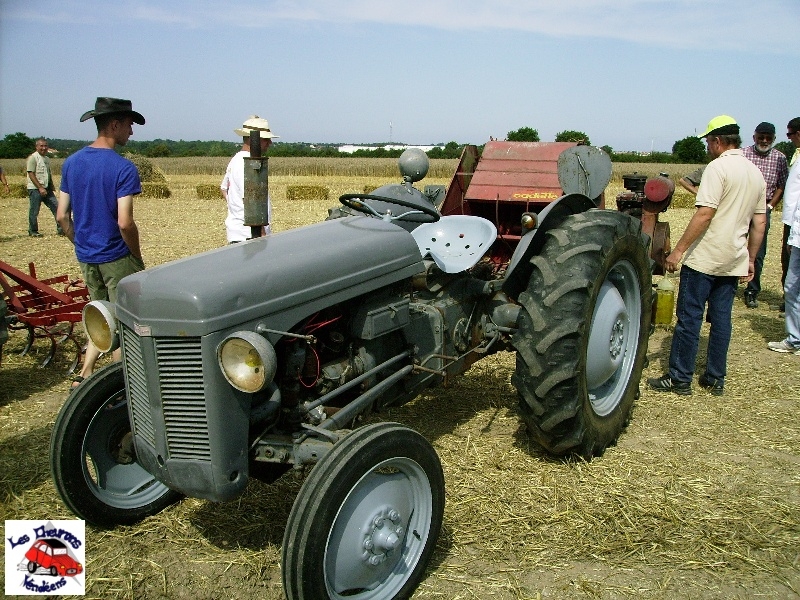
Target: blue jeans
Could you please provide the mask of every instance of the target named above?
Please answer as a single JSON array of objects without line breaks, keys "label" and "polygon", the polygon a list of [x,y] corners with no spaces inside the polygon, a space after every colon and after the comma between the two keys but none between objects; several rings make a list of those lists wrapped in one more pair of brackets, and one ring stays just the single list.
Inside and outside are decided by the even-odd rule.
[{"label": "blue jeans", "polygon": [[695,365],[704,313],[707,305],[706,319],[710,322],[710,329],[707,354],[706,375],[713,380],[722,380],[726,375],[726,364],[732,329],[731,315],[733,302],[738,283],[738,276],[717,276],[707,275],[683,265],[680,272],[680,282],[676,308],[677,323],[673,334],[669,364],[669,374],[674,382],[691,382],[695,369]]},{"label": "blue jeans", "polygon": [[[29,223],[28,233],[38,233],[38,217],[41,205],[43,204],[49,208],[55,220],[57,205],[57,200],[52,190],[47,189],[47,195],[43,197],[37,189],[28,190],[29,196],[29,213],[28,217]],[[56,222],[57,233],[63,233],[60,225]]]},{"label": "blue jeans", "polygon": [[790,246],[790,252],[787,272],[785,281],[784,290],[786,308],[785,313],[785,317],[787,336],[786,341],[795,348],[800,348],[800,247]]},{"label": "blue jeans", "polygon": [[762,243],[755,258],[754,265],[754,276],[752,280],[746,284],[745,294],[752,294],[756,296],[760,293],[761,289],[760,279],[767,250],[767,237],[770,227],[771,216],[773,211],[768,209]]}]

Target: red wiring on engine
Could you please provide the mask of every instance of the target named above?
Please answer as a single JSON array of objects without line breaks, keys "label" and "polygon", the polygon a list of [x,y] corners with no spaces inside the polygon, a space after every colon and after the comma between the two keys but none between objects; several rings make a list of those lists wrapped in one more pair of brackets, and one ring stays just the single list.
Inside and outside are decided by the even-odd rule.
[{"label": "red wiring on engine", "polygon": [[305,333],[311,333],[323,327],[331,324],[341,319],[341,315],[334,318],[324,322],[316,324],[308,323],[304,328]]},{"label": "red wiring on engine", "polygon": [[298,380],[302,386],[306,388],[310,388],[314,387],[319,379],[321,371],[321,367],[319,355],[314,347],[310,345],[307,347],[314,353],[316,360],[317,371],[314,380],[309,384],[304,381],[302,377],[302,374],[298,373]]}]

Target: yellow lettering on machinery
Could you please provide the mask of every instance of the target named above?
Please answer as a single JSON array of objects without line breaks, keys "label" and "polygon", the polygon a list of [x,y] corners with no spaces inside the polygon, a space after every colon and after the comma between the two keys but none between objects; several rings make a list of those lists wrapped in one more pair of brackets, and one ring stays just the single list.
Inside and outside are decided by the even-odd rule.
[{"label": "yellow lettering on machinery", "polygon": [[537,200],[553,200],[559,197],[555,192],[549,191],[529,191],[525,192],[516,192],[512,194],[512,198],[516,199]]}]

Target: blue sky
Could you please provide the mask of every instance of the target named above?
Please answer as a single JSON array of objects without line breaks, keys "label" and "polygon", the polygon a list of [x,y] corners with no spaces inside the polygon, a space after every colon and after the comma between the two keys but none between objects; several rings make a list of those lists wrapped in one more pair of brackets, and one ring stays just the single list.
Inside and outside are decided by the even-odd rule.
[{"label": "blue sky", "polygon": [[237,140],[233,132],[251,113],[266,117],[283,142],[369,143],[391,141],[419,144],[453,141],[480,144],[524,126],[536,128],[545,142],[564,129],[586,131],[594,145],[610,145],[616,150],[670,150],[674,141],[700,131],[715,114],[730,114],[739,121],[746,142],[759,121],[774,122],[783,141],[786,121],[800,114],[800,0],[406,0],[402,2],[382,0],[114,0],[0,0],[0,136],[21,131],[32,137],[94,139],[93,122],[79,123],[80,114],[92,108],[97,95],[129,98],[148,123],[134,129],[134,139]]}]

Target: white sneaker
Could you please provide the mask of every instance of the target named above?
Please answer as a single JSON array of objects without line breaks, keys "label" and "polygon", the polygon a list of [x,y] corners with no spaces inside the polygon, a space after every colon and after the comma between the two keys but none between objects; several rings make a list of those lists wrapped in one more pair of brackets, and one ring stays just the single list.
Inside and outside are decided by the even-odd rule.
[{"label": "white sneaker", "polygon": [[768,349],[778,352],[783,353],[789,353],[797,355],[800,355],[800,348],[796,348],[792,346],[784,339],[779,342],[768,342]]}]

